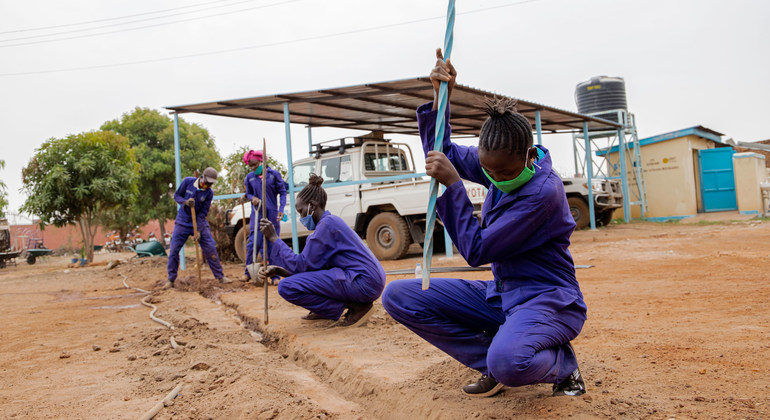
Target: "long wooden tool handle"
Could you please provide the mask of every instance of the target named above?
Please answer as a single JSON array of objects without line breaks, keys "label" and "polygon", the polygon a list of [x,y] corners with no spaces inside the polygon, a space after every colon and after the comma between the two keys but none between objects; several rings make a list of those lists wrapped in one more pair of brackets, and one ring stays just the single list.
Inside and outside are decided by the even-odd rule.
[{"label": "long wooden tool handle", "polygon": [[[262,182],[262,218],[267,218],[266,194],[267,166],[266,142],[263,137],[263,159]],[[264,286],[264,293],[265,291],[264,300],[264,320],[266,326],[269,322],[268,305],[268,279],[265,277]],[[263,264],[266,269],[269,265],[267,255],[267,251],[268,241],[265,235],[263,235]]]},{"label": "long wooden tool handle", "polygon": [[[424,249],[422,272],[422,290],[427,290],[429,286],[433,249],[433,241],[436,216],[436,203],[439,187],[438,183],[435,178],[431,178],[429,190],[429,199],[427,213],[425,237],[423,251]],[[445,115],[448,103],[448,87],[447,82],[442,81],[440,85],[438,99],[437,118],[435,132],[434,150],[441,152],[443,148],[443,139],[445,132]],[[445,60],[449,60],[451,55],[453,43],[453,30],[455,15],[455,0],[449,0],[447,15],[447,21],[443,51]],[[451,242],[444,245],[447,246],[452,246]]]},{"label": "long wooden tool handle", "polygon": [[197,219],[196,215],[195,204],[191,207],[191,211],[193,224],[194,234],[194,240],[196,252],[197,278],[197,287],[200,291],[201,277],[201,265],[202,261],[199,245],[198,233],[197,224]]},{"label": "long wooden tool handle", "polygon": [[245,222],[246,217],[245,210],[245,203],[241,201],[242,213],[242,219],[241,217],[242,225],[242,229],[246,229],[243,231],[245,232],[243,244],[244,246],[244,258],[245,260],[248,252],[247,250],[247,246],[249,235],[249,228],[247,224]]}]

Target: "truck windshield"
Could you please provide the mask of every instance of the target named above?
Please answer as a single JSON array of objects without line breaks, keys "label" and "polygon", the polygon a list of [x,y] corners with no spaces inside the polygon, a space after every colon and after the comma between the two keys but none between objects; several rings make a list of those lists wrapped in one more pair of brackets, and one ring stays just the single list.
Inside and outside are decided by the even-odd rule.
[{"label": "truck windshield", "polygon": [[293,175],[293,179],[295,187],[303,187],[308,184],[310,174],[315,172],[315,161],[305,163],[294,166]]},{"label": "truck windshield", "polygon": [[345,156],[339,156],[321,160],[321,175],[323,178],[325,183],[334,183],[350,181],[352,180],[352,167],[350,157],[349,155]]}]

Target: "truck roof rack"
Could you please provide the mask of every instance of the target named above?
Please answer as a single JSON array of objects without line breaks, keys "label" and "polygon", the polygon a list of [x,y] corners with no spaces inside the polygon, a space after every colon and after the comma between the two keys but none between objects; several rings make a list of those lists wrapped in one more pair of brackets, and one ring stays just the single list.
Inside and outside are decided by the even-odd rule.
[{"label": "truck roof rack", "polygon": [[355,137],[346,137],[319,142],[312,145],[314,157],[317,159],[323,154],[336,151],[340,154],[344,154],[345,150],[351,148],[361,146],[365,141],[372,140],[378,140],[386,142],[391,141],[388,139],[384,139],[384,132],[380,131],[374,131],[363,135]]}]

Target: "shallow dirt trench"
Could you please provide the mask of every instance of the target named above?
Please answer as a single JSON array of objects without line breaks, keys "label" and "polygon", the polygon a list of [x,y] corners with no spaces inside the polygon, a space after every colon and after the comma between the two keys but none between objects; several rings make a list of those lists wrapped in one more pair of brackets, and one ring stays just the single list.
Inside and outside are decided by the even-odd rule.
[{"label": "shallow dirt trench", "polygon": [[[589,320],[574,343],[590,392],[579,398],[552,398],[549,383],[506,389],[496,398],[476,399],[463,396],[459,387],[476,379],[477,375],[426,343],[388,317],[380,305],[370,323],[357,329],[336,328],[329,322],[306,323],[299,318],[307,312],[286,302],[269,286],[270,323],[264,326],[264,289],[245,284],[219,285],[205,269],[201,294],[192,291],[197,284],[191,260],[181,290],[162,291],[157,288],[165,276],[165,259],[129,259],[130,254],[100,254],[96,262],[122,258],[126,263],[110,271],[103,265],[70,269],[64,259],[52,259],[30,266],[24,263],[0,270],[0,304],[4,311],[0,332],[0,418],[138,418],[181,382],[183,391],[156,418],[332,419],[475,418],[770,418],[770,303],[770,222],[747,221],[700,225],[636,223],[574,233],[571,248],[576,264],[593,266],[577,273],[589,310]],[[123,287],[123,273],[131,286],[153,291],[152,301],[158,306],[157,316],[175,325],[172,331],[148,319],[149,309],[138,303],[146,294]],[[414,268],[420,257],[418,248],[406,260],[384,263],[386,270]],[[489,272],[440,274],[470,279],[492,279]],[[434,260],[434,266],[464,266],[461,258]],[[225,266],[227,276],[237,279],[243,268],[234,264]],[[169,344],[172,335],[181,346],[174,351]],[[393,275],[389,281],[410,275]]]}]

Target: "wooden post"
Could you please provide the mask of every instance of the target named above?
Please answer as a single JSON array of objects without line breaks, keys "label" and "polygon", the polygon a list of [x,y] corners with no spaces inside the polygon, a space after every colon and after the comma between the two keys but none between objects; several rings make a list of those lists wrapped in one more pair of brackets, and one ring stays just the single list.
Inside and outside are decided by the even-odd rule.
[{"label": "wooden post", "polygon": [[197,278],[197,288],[200,292],[201,278],[201,265],[202,259],[198,240],[197,217],[196,219],[195,203],[191,207],[191,211],[193,224],[194,234],[194,240],[196,252]]},{"label": "wooden post", "polygon": [[244,258],[246,261],[247,257],[247,252],[248,254],[247,247],[248,239],[250,232],[249,227],[245,222],[245,203],[241,201],[242,213],[242,229],[247,229],[243,232],[245,232],[244,239]]}]

